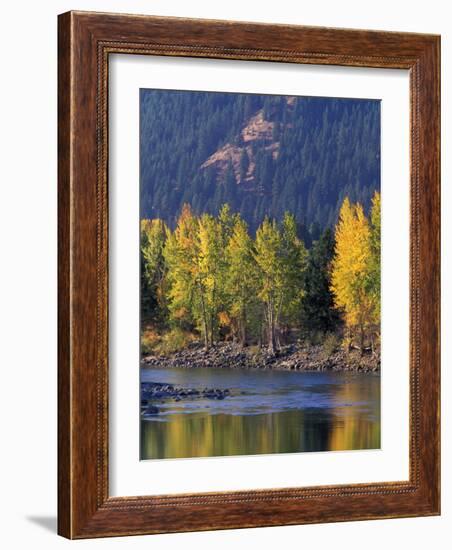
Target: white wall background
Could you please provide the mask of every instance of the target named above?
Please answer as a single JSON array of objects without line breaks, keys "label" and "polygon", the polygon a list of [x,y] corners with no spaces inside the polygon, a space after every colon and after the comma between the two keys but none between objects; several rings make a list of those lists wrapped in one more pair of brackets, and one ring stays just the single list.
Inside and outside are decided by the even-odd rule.
[{"label": "white wall background", "polygon": [[[81,545],[85,548],[145,548],[152,544],[155,549],[176,546],[186,548],[245,548],[304,547],[371,550],[402,545],[413,550],[427,547],[449,548],[452,534],[452,446],[450,440],[452,417],[451,407],[452,375],[449,367],[452,359],[452,304],[449,280],[452,276],[452,188],[446,184],[451,176],[451,137],[452,17],[446,0],[398,2],[387,0],[366,3],[361,0],[318,0],[314,2],[229,0],[225,2],[170,0],[48,1],[39,3],[17,0],[2,5],[1,20],[0,149],[2,153],[0,164],[0,373],[0,507],[2,547],[9,549],[35,547],[50,549]],[[258,529],[70,542],[56,536],[56,237],[56,126],[57,13],[77,9],[284,23],[438,33],[442,35],[443,250],[443,513],[442,517]]]}]

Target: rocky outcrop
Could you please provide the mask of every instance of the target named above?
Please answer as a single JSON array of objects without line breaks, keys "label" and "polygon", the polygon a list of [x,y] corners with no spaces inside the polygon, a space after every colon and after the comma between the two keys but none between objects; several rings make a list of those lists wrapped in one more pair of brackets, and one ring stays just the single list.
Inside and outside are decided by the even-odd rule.
[{"label": "rocky outcrop", "polygon": [[[274,160],[278,157],[280,148],[280,141],[273,141],[273,136],[274,122],[265,119],[263,110],[261,109],[253,116],[249,120],[241,132],[236,144],[227,143],[216,151],[201,165],[201,169],[212,168],[215,170],[218,181],[222,181],[229,167],[232,166],[235,178],[237,184],[252,186],[254,182],[254,174],[256,166],[255,154],[252,146],[253,142],[259,142],[261,149],[270,153]],[[241,174],[240,164],[243,155],[247,156],[247,169],[245,174]]]},{"label": "rocky outcrop", "polygon": [[274,126],[274,123],[265,119],[263,110],[261,108],[254,116],[250,118],[247,124],[243,129],[241,133],[241,137],[244,143],[255,141],[257,140],[268,141],[272,141],[272,134]]},{"label": "rocky outcrop", "polygon": [[234,175],[237,183],[240,183],[240,162],[243,152],[249,156],[251,152],[249,148],[241,147],[228,143],[227,143],[210,156],[201,166],[201,169],[213,167],[216,171],[218,181],[223,179],[230,165],[231,165],[234,171]]}]

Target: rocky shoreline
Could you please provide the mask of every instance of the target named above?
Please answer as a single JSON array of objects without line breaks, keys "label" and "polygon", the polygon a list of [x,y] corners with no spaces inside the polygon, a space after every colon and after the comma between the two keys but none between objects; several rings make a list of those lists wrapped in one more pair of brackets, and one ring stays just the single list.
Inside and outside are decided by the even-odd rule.
[{"label": "rocky shoreline", "polygon": [[243,348],[233,343],[219,343],[206,351],[201,344],[194,343],[185,349],[174,353],[169,356],[148,355],[142,358],[141,366],[150,368],[154,367],[165,368],[199,368],[203,367],[230,368],[242,368],[309,371],[380,372],[380,359],[379,355],[369,353],[364,355],[355,350],[348,353],[344,349],[339,349],[327,354],[321,345],[311,345],[291,344],[283,347],[277,354],[273,355],[263,348]]}]

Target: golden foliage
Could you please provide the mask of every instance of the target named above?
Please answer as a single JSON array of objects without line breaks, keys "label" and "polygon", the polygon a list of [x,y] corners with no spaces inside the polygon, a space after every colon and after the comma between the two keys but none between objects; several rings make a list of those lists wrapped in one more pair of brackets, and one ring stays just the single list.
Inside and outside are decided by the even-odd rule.
[{"label": "golden foliage", "polygon": [[360,203],[353,204],[346,197],[341,208],[335,236],[335,255],[332,265],[332,287],[336,300],[336,306],[343,310],[346,324],[352,333],[357,331],[360,338],[361,349],[363,348],[365,334],[368,329],[378,321],[375,317],[376,303],[376,294],[370,290],[370,279],[371,269],[374,264],[372,250],[372,236],[371,227]]}]

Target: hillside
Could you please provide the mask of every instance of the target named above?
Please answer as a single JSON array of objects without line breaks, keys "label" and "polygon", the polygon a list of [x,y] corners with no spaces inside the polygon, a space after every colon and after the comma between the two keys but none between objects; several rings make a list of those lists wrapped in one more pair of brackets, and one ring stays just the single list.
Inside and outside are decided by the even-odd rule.
[{"label": "hillside", "polygon": [[223,203],[227,202],[244,217],[253,232],[266,215],[280,219],[286,209],[292,211],[299,222],[311,227],[311,232],[336,224],[339,207],[345,196],[362,203],[367,211],[374,191],[380,187],[380,101],[284,96],[155,90],[140,90],[140,133],[141,218],[163,218],[172,228],[184,203],[189,203],[196,213],[207,212],[216,214]]}]

